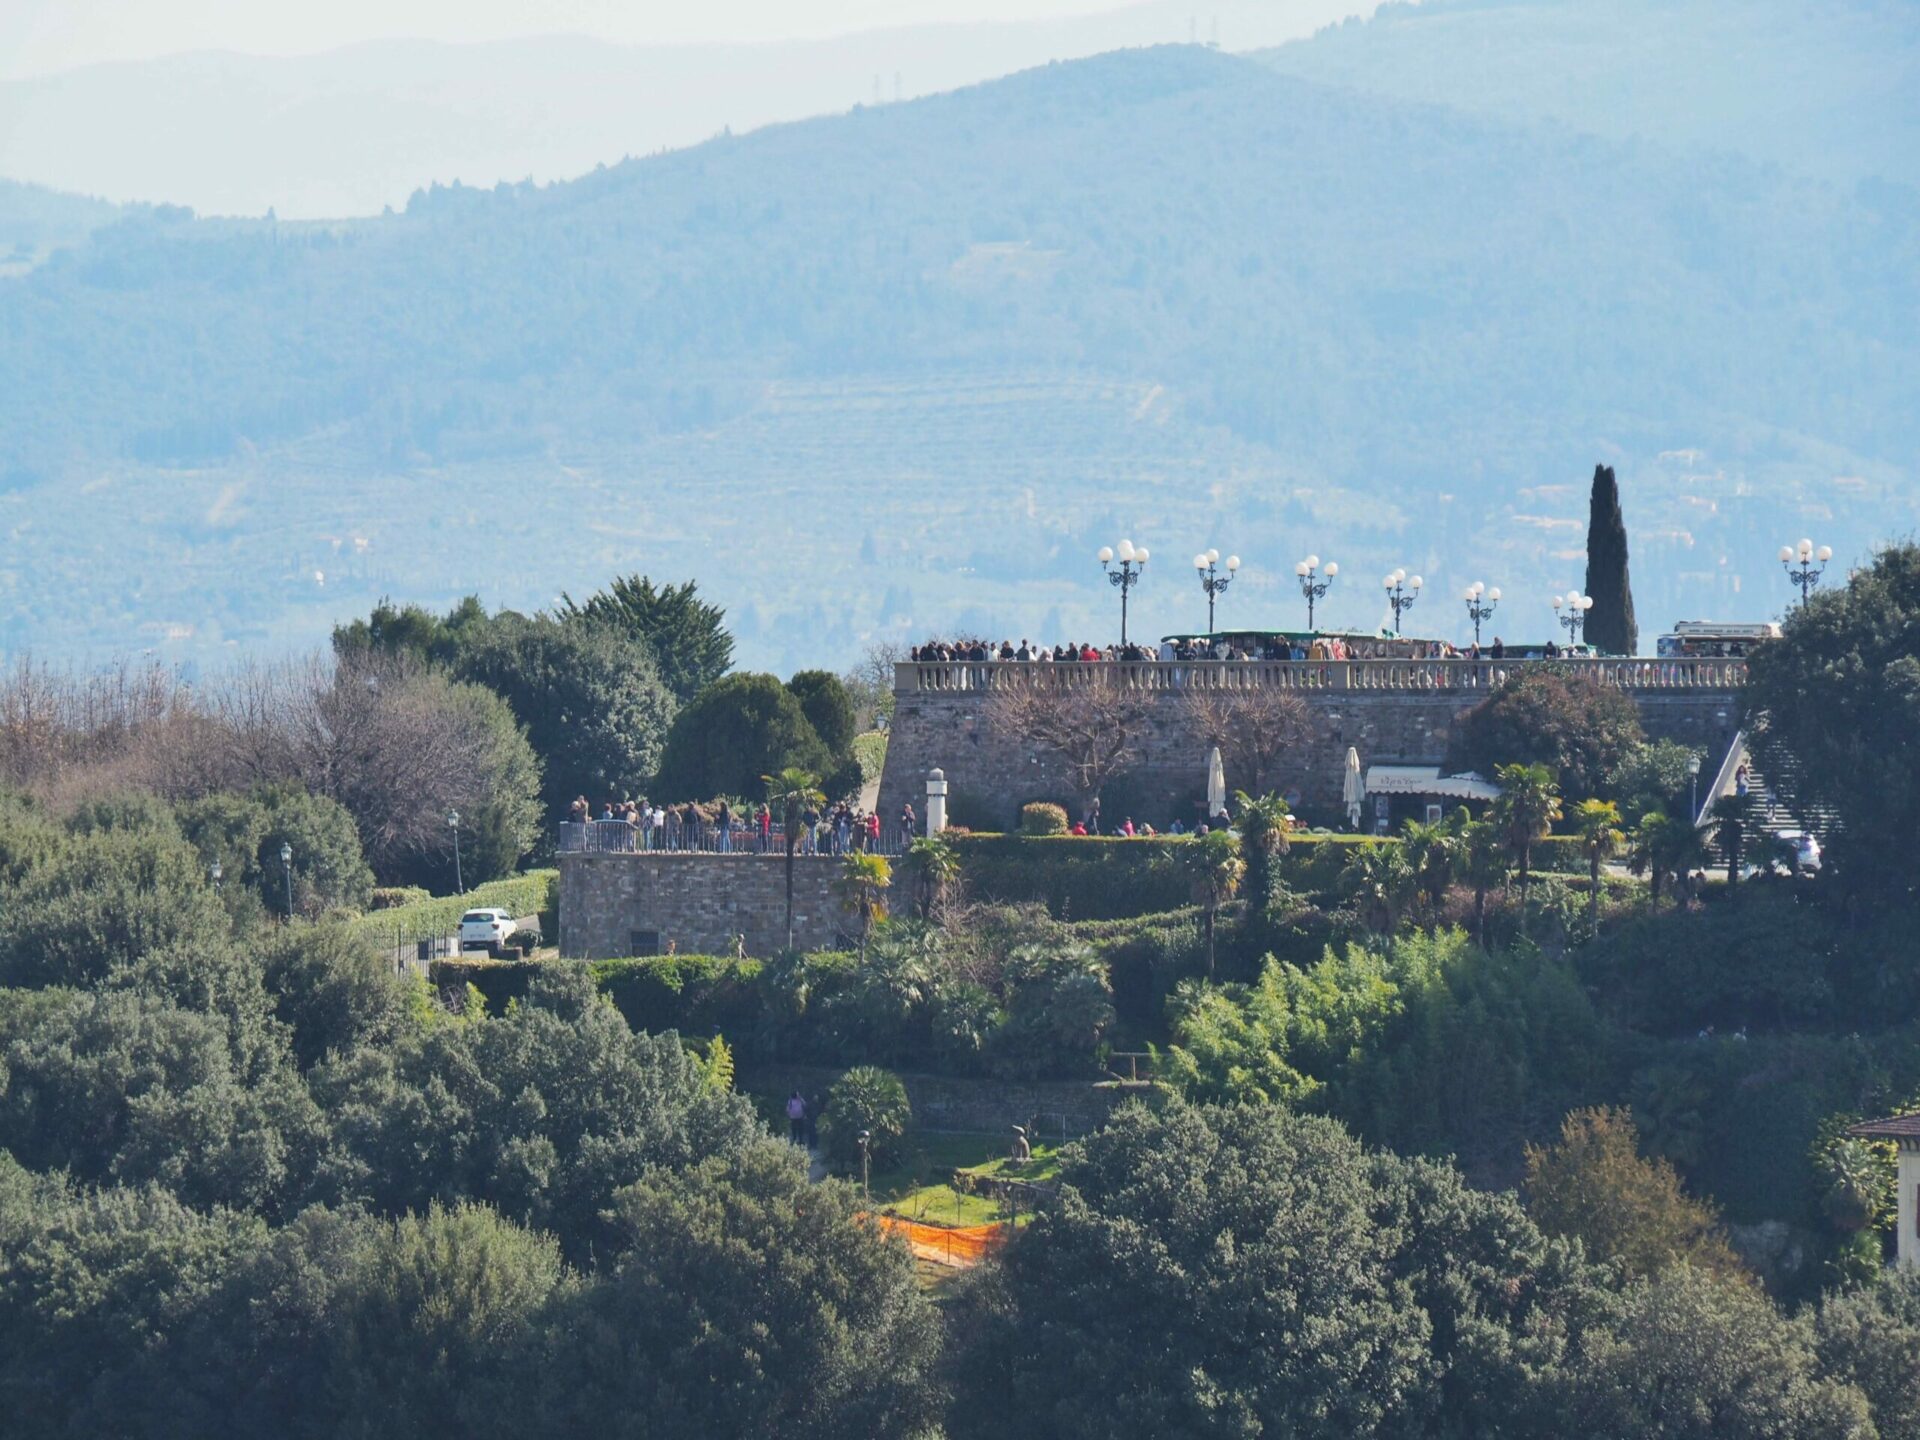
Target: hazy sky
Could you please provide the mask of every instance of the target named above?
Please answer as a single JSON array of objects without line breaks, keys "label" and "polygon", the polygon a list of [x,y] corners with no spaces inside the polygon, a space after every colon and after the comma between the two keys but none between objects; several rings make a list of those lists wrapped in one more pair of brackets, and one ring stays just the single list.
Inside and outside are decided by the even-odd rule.
[{"label": "hazy sky", "polygon": [[[538,33],[580,33],[625,42],[749,41],[822,36],[858,29],[946,21],[1038,19],[1122,8],[1123,0],[337,0],[0,0],[0,77],[19,78],[106,60],[141,59],[188,50],[215,48],[269,54],[303,54],[370,39],[410,37],[458,41],[492,40]],[[1276,12],[1305,7],[1307,0],[1270,0]],[[1205,24],[1208,0],[1194,0],[1194,11]]]}]

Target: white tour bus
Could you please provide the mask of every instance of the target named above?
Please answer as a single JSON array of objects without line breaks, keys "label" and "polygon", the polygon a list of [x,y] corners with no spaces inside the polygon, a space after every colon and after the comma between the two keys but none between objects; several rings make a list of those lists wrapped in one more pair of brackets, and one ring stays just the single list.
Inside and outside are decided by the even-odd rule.
[{"label": "white tour bus", "polygon": [[1780,636],[1780,626],[1775,622],[1758,622],[1678,621],[1672,633],[1658,638],[1657,655],[1664,658],[1740,658],[1748,655],[1755,645]]}]

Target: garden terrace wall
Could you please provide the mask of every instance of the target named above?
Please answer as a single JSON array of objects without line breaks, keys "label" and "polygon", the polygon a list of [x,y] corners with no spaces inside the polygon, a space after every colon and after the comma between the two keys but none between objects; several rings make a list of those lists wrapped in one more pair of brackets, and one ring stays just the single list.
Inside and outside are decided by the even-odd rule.
[{"label": "garden terrace wall", "polygon": [[[926,775],[942,768],[951,787],[949,814],[953,824],[1011,829],[1028,800],[1069,800],[1074,790],[1057,758],[1027,742],[1000,733],[989,723],[994,692],[1010,684],[1081,684],[1099,676],[1146,690],[1153,702],[1125,788],[1139,800],[1135,818],[1163,829],[1175,818],[1190,822],[1204,787],[1208,744],[1192,727],[1183,698],[1188,687],[1244,688],[1271,686],[1299,696],[1308,709],[1310,735],[1280,765],[1272,788],[1300,791],[1304,810],[1323,818],[1338,813],[1346,749],[1356,748],[1362,764],[1444,764],[1454,720],[1491,693],[1503,668],[1471,661],[1379,661],[1039,666],[1013,663],[896,666],[895,704],[880,795],[880,813],[890,822],[907,802],[924,811]],[[1741,661],[1561,661],[1558,667],[1625,691],[1635,700],[1646,735],[1706,749],[1705,774],[1714,772],[1740,725]],[[1108,813],[1109,828],[1124,817]]]},{"label": "garden terrace wall", "polygon": [[[749,956],[773,956],[785,948],[785,868],[783,856],[753,853],[635,852],[631,853],[568,853],[560,856],[560,954],[571,959],[605,959],[641,954],[732,954],[740,936]],[[857,926],[832,890],[844,861],[827,855],[794,857],[794,940],[800,950],[844,948]]]}]

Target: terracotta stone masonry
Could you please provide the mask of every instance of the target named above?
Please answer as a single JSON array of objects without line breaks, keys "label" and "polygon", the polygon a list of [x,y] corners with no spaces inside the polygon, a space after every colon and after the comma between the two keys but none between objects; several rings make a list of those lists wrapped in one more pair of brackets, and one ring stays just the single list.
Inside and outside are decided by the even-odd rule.
[{"label": "terracotta stone masonry", "polygon": [[[785,943],[784,860],[779,855],[632,852],[624,853],[568,853],[560,855],[560,952],[567,958],[594,959],[656,954],[731,954],[740,935],[750,956],[777,955]],[[856,927],[831,889],[844,861],[831,856],[796,856],[794,862],[795,941],[802,950],[831,949]]]},{"label": "terracotta stone masonry", "polygon": [[[1312,737],[1283,768],[1276,789],[1299,789],[1304,806],[1337,806],[1346,749],[1355,746],[1363,764],[1443,764],[1453,720],[1484,699],[1519,662],[1385,659],[1337,662],[1235,662],[1042,665],[1018,662],[902,664],[895,668],[896,702],[879,801],[882,816],[895,816],[906,801],[923,810],[927,773],[940,767],[949,783],[954,824],[982,810],[1010,829],[1023,802],[1071,797],[1073,789],[1056,760],[1028,743],[995,733],[988,720],[995,690],[1010,685],[1064,685],[1113,682],[1144,688],[1153,696],[1152,710],[1130,778],[1146,817],[1158,825],[1189,811],[1191,798],[1204,786],[1207,747],[1188,722],[1182,696],[1190,688],[1278,687],[1301,696],[1315,721]],[[1706,748],[1705,774],[1712,774],[1740,726],[1739,692],[1746,666],[1738,660],[1583,659],[1551,662],[1632,694],[1648,736]]]}]

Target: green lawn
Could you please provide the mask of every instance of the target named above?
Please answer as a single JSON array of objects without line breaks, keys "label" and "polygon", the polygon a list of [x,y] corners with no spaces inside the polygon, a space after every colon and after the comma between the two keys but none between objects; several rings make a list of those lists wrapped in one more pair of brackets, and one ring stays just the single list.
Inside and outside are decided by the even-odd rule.
[{"label": "green lawn", "polygon": [[[1007,1139],[994,1135],[939,1135],[920,1135],[907,1161],[871,1175],[871,1195],[883,1211],[922,1223],[961,1227],[996,1223],[1006,1219],[1003,1204],[990,1198],[957,1192],[948,1181],[955,1170],[994,1175],[1008,1174]],[[1033,1161],[1019,1173],[1023,1178],[1048,1180],[1058,1176],[1058,1161],[1055,1147],[1036,1146]]]}]

